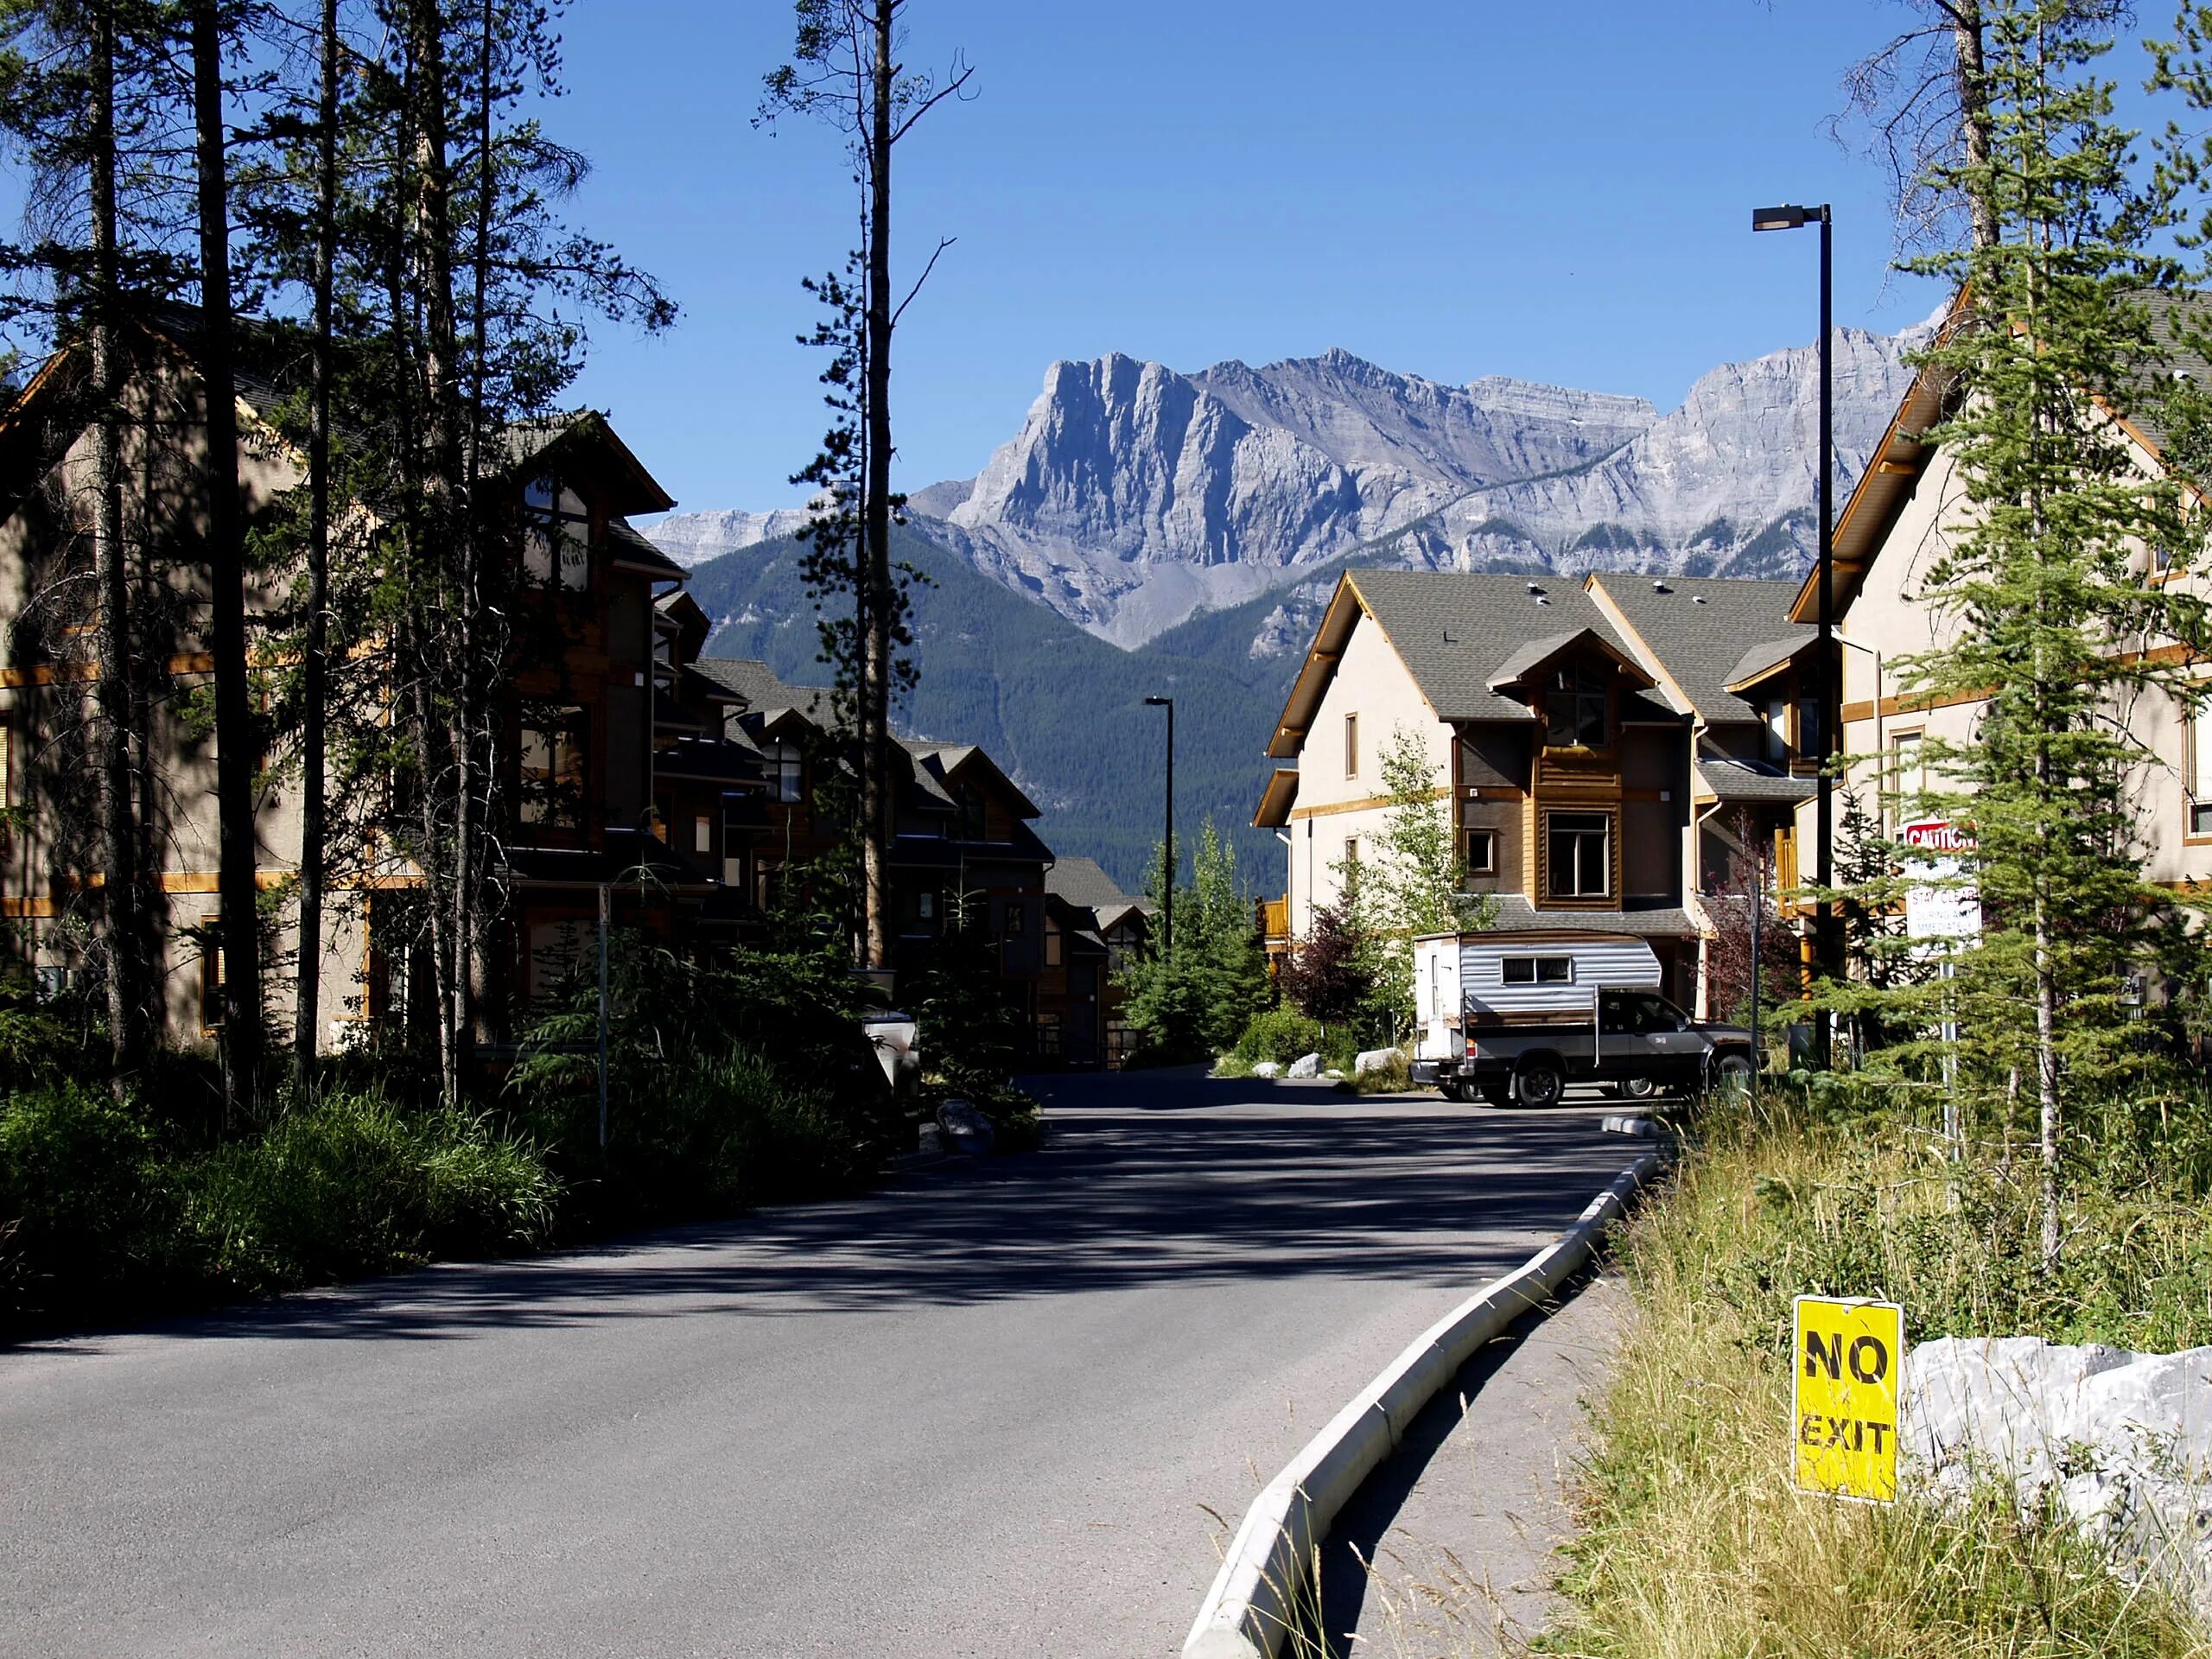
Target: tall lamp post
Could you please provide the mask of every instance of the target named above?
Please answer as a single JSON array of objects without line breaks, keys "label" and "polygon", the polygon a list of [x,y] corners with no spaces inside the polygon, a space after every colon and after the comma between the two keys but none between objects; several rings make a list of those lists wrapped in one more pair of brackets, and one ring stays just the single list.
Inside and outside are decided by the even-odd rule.
[{"label": "tall lamp post", "polygon": [[1166,750],[1163,850],[1163,958],[1172,957],[1173,928],[1173,898],[1176,862],[1173,840],[1174,749],[1174,699],[1170,696],[1149,696],[1144,698],[1145,706],[1164,708],[1166,712]]},{"label": "tall lamp post", "polygon": [[[1832,214],[1827,203],[1815,207],[1791,205],[1754,209],[1753,232],[1796,229],[1815,221],[1819,226],[1818,470],[1816,483],[1819,674],[1819,741],[1821,766],[1816,781],[1816,884],[1825,893],[1833,887],[1833,781],[1828,763],[1836,748],[1840,713],[1834,633],[1834,520],[1832,498],[1834,462],[1832,423]],[[1815,927],[1815,961],[1819,969],[1833,978],[1837,970],[1833,906],[1824,896],[1817,907]],[[1829,1022],[1824,1019],[1815,1022],[1815,1058],[1818,1068],[1827,1069],[1831,1062]]]}]

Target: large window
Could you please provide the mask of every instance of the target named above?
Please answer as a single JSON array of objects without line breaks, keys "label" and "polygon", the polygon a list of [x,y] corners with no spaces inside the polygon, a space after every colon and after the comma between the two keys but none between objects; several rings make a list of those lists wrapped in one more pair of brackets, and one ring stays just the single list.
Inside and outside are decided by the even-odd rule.
[{"label": "large window", "polygon": [[2188,833],[2191,836],[2212,836],[2212,702],[2191,710],[2188,723]]},{"label": "large window", "polygon": [[581,829],[584,820],[586,771],[585,751],[587,728],[584,711],[577,706],[538,706],[525,712],[520,731],[518,814],[523,824]]},{"label": "large window", "polygon": [[1787,760],[1790,748],[1789,704],[1785,698],[1776,696],[1768,701],[1764,715],[1766,759],[1778,764]]},{"label": "large window", "polygon": [[1048,968],[1058,968],[1062,966],[1064,944],[1063,930],[1057,920],[1048,916],[1045,921],[1044,946],[1045,965]]},{"label": "large window", "polygon": [[1608,746],[1608,682],[1606,675],[1586,664],[1578,664],[1555,670],[1547,691],[1548,745],[1553,747],[1579,747],[1595,749]]},{"label": "large window", "polygon": [[1545,815],[1548,848],[1548,893],[1556,899],[1603,898],[1610,893],[1611,817],[1609,813],[1557,811]]},{"label": "large window", "polygon": [[797,804],[802,800],[804,787],[804,762],[800,751],[796,744],[778,741],[760,745],[772,800],[783,804]]},{"label": "large window", "polygon": [[525,581],[535,586],[580,592],[588,588],[590,574],[590,524],[588,506],[574,492],[559,486],[556,480],[547,478],[532,481],[524,489],[523,567]]},{"label": "large window", "polygon": [[1926,791],[1927,780],[1921,730],[1897,732],[1891,737],[1888,772],[1885,785],[1893,802],[1893,827],[1901,825],[1920,811],[1919,798]]}]

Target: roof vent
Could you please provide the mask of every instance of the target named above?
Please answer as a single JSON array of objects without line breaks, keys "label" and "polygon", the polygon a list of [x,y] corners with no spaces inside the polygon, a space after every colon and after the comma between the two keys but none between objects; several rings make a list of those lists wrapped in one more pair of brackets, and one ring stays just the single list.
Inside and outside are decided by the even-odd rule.
[{"label": "roof vent", "polygon": [[1663,580],[1655,580],[1652,584],[1652,588],[1655,594],[1666,594],[1673,591]]},{"label": "roof vent", "polygon": [[1696,604],[1702,605],[1707,602],[1704,595],[1691,595],[1691,602]]},{"label": "roof vent", "polygon": [[1541,585],[1533,580],[1527,583],[1526,591],[1532,595],[1541,595],[1544,591]]},{"label": "roof vent", "polygon": [[1536,597],[1536,602],[1541,605],[1548,605],[1551,601],[1549,597],[1540,593]]}]

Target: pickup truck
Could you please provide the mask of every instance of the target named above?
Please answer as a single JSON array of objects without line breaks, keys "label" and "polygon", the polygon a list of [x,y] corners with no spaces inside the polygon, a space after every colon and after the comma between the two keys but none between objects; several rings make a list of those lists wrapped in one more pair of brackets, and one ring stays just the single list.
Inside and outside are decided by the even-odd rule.
[{"label": "pickup truck", "polygon": [[1465,1102],[1478,1093],[1492,1104],[1541,1108],[1559,1105],[1569,1082],[1600,1082],[1626,1094],[1650,1088],[1684,1092],[1745,1085],[1752,1071],[1751,1033],[1742,1027],[1694,1020],[1655,991],[1624,987],[1596,991],[1596,1016],[1572,1025],[1554,1019],[1465,1023],[1462,1053],[1437,1062],[1435,1081],[1446,1098]]}]

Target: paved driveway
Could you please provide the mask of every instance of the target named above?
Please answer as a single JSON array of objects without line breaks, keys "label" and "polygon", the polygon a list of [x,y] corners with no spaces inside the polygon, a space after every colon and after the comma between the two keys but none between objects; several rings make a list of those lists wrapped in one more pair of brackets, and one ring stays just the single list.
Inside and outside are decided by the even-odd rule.
[{"label": "paved driveway", "polygon": [[1261,1482],[1429,1319],[1560,1228],[1641,1148],[1599,1133],[1591,1110],[1535,1118],[1414,1101],[1355,1101],[1318,1088],[1140,1075],[1050,1082],[1048,1152],[923,1173],[883,1192],[526,1262],[452,1268],[150,1331],[0,1353],[0,1651],[11,1655],[365,1655],[1168,1656],[1214,1571],[1218,1516],[1232,1525]]}]

